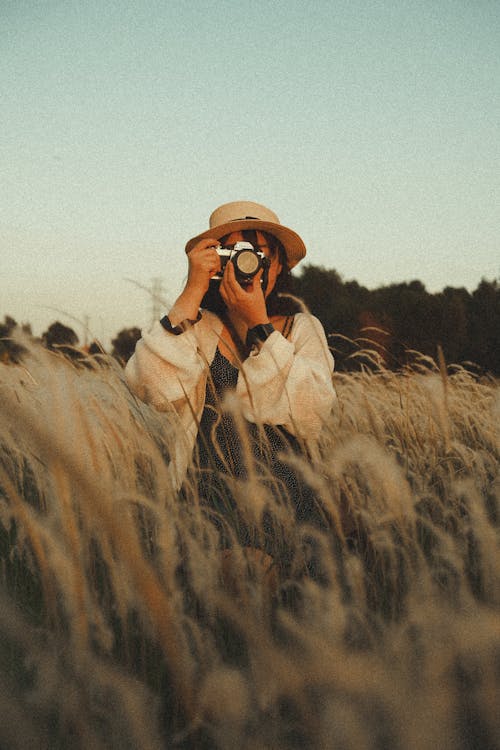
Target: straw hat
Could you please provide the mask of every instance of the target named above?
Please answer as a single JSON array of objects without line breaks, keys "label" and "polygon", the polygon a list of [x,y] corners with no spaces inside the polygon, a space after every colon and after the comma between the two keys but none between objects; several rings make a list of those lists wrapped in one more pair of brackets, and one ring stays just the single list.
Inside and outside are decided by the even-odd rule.
[{"label": "straw hat", "polygon": [[204,238],[213,238],[219,240],[227,234],[248,229],[267,232],[279,239],[285,250],[289,267],[293,267],[306,255],[306,249],[304,243],[297,233],[281,224],[276,214],[264,206],[257,203],[246,201],[239,201],[225,204],[217,208],[211,215],[209,221],[209,229],[188,241],[185,249],[188,254],[197,242]]}]

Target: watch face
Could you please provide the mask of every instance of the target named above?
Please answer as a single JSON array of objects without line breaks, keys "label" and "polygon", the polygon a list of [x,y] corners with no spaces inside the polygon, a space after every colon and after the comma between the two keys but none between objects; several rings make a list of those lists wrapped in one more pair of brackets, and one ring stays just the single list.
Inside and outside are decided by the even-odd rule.
[{"label": "watch face", "polygon": [[263,342],[274,332],[275,328],[270,322],[266,324],[260,324],[254,327],[248,331],[247,338],[246,342],[249,347],[259,342]]}]

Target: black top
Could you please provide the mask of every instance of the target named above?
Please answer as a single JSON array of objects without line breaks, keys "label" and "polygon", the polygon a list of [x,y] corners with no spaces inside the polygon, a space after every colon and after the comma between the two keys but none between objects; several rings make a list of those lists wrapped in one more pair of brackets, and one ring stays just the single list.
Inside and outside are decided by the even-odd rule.
[{"label": "black top", "polygon": [[[264,546],[270,553],[276,545],[276,530],[271,513],[266,513],[263,519],[263,526],[256,536],[242,516],[233,497],[233,479],[243,481],[247,478],[250,461],[260,481],[278,504],[293,505],[297,521],[314,521],[317,516],[314,497],[311,490],[301,477],[287,463],[285,457],[289,452],[300,453],[299,441],[282,426],[265,424],[260,426],[221,410],[220,406],[227,391],[236,389],[238,371],[217,348],[207,380],[205,404],[200,423],[195,449],[195,463],[198,469],[198,493],[210,519],[220,529],[223,546],[231,546],[230,535],[235,534],[241,544],[249,546]],[[262,529],[266,538],[262,542]]]},{"label": "black top", "polygon": [[[205,404],[200,423],[197,441],[198,465],[201,470],[213,469],[239,477],[246,477],[248,470],[248,449],[257,466],[263,463],[268,465],[274,461],[279,453],[287,450],[300,451],[297,439],[281,426],[264,425],[260,428],[244,419],[238,428],[234,416],[227,412],[221,412],[221,403],[227,390],[235,390],[239,371],[217,348],[210,370],[207,382]],[[242,443],[248,441],[244,447]]]}]

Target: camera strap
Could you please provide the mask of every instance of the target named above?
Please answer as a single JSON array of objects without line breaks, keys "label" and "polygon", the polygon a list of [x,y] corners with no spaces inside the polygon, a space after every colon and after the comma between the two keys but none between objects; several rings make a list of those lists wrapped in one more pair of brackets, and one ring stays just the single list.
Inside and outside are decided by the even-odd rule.
[{"label": "camera strap", "polygon": [[283,337],[287,339],[291,332],[294,322],[294,315],[288,315],[285,319],[282,330],[282,333]]}]

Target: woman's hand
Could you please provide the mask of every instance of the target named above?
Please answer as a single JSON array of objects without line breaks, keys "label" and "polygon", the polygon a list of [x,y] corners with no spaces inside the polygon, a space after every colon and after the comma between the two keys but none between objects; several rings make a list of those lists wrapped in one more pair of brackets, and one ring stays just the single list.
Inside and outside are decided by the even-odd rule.
[{"label": "woman's hand", "polygon": [[235,313],[245,324],[247,328],[251,328],[257,325],[269,322],[265,298],[261,283],[263,268],[255,275],[250,283],[242,287],[235,277],[234,263],[228,262],[226,266],[220,288],[220,293],[230,312]]},{"label": "woman's hand", "polygon": [[189,266],[186,287],[200,292],[202,297],[208,289],[211,277],[221,270],[220,258],[215,248],[220,244],[216,239],[206,238],[199,241],[191,250],[188,255],[188,262]]},{"label": "woman's hand", "polygon": [[221,270],[220,259],[215,248],[219,245],[218,240],[207,238],[198,242],[188,254],[188,276],[185,287],[169,312],[169,319],[174,326],[187,319],[195,320],[204,295],[209,287],[210,279]]}]

